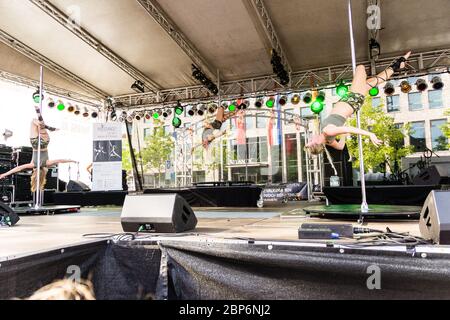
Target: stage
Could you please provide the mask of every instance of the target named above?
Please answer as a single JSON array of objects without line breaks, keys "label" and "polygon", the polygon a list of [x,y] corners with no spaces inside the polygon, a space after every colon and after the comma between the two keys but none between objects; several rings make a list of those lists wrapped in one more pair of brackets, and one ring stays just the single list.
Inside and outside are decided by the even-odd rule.
[{"label": "stage", "polygon": [[[5,244],[0,252],[0,298],[24,297],[45,284],[69,275],[66,270],[72,266],[79,267],[83,277],[92,277],[98,299],[144,299],[149,296],[153,299],[276,299],[349,298],[349,292],[358,292],[358,298],[423,298],[450,297],[450,247],[423,246],[412,249],[403,246],[365,249],[350,246],[349,240],[326,241],[310,240],[298,241],[298,228],[303,223],[340,223],[335,220],[325,220],[305,215],[301,208],[311,204],[295,202],[280,208],[250,209],[246,208],[193,208],[199,221],[196,230],[181,234],[145,235],[133,240],[126,236],[106,237],[122,233],[120,221],[121,208],[82,209],[80,213],[54,216],[23,216],[15,227],[0,229],[0,241]],[[420,236],[418,221],[368,221],[367,227],[380,230],[388,227],[394,231]],[[376,293],[366,289],[367,269],[371,264],[380,265],[384,273],[386,290]],[[398,278],[408,284],[401,288]]]}]

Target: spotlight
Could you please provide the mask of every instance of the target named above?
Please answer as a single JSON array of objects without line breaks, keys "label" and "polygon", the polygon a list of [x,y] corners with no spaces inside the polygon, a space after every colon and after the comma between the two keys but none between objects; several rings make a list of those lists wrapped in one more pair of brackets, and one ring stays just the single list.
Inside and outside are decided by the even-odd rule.
[{"label": "spotlight", "polygon": [[158,109],[154,111],[152,116],[155,120],[159,119],[162,114],[162,111],[159,109]]},{"label": "spotlight", "polygon": [[175,113],[178,115],[182,115],[184,111],[184,108],[178,100],[177,105],[175,108]]},{"label": "spotlight", "polygon": [[273,108],[275,105],[275,99],[274,97],[270,97],[266,102],[266,106],[269,108]]},{"label": "spotlight", "polygon": [[311,111],[316,114],[320,114],[323,110],[324,108],[324,104],[318,100],[315,100],[311,105]]},{"label": "spotlight", "polygon": [[347,96],[349,90],[349,86],[345,84],[345,82],[344,81],[340,81],[337,85],[336,90],[337,95],[342,98],[346,96]]},{"label": "spotlight", "polygon": [[326,95],[324,91],[320,91],[317,96],[316,98],[316,102],[317,101],[323,104],[325,100]]},{"label": "spotlight", "polygon": [[110,115],[110,119],[113,121],[117,121],[117,114],[115,109],[113,108]]},{"label": "spotlight", "polygon": [[119,122],[123,122],[122,123],[126,121],[127,116],[125,112],[123,112],[119,118]]},{"label": "spotlight", "polygon": [[236,111],[237,107],[237,102],[234,101],[233,103],[232,101],[228,107],[229,111],[232,112]]},{"label": "spotlight", "polygon": [[255,102],[255,107],[258,108],[262,108],[264,101],[264,99],[262,98],[257,98],[257,100]]},{"label": "spotlight", "polygon": [[285,106],[287,103],[288,98],[286,96],[282,96],[279,100],[279,104],[282,106]]},{"label": "spotlight", "polygon": [[226,102],[222,102],[221,107],[225,109],[226,111],[229,107],[229,104]]},{"label": "spotlight", "polygon": [[378,87],[373,87],[369,90],[369,94],[371,97],[375,97],[378,96],[379,92],[380,92]]},{"label": "spotlight", "polygon": [[152,114],[148,111],[146,111],[145,116],[146,121],[147,120],[151,120],[152,116]]},{"label": "spotlight", "polygon": [[304,103],[309,104],[311,103],[313,98],[312,93],[309,92],[305,94],[303,98]]},{"label": "spotlight", "polygon": [[299,104],[301,100],[300,95],[296,94],[292,97],[291,102],[293,105],[297,105]]},{"label": "spotlight", "polygon": [[180,118],[176,117],[174,117],[173,121],[172,119],[172,124],[174,128],[180,128],[182,124],[182,122]]},{"label": "spotlight", "polygon": [[162,114],[164,118],[167,118],[172,115],[172,110],[169,108],[168,108],[164,110],[163,114]]},{"label": "spotlight", "polygon": [[74,111],[74,115],[78,116],[79,115],[81,114],[81,111],[79,107],[77,105]]},{"label": "spotlight", "polygon": [[76,109],[75,106],[74,106],[70,104],[69,105],[69,106],[67,110],[70,114],[71,113],[75,112]]},{"label": "spotlight", "polygon": [[87,116],[88,118],[90,114],[87,108],[84,108],[83,117],[87,118]]},{"label": "spotlight", "polygon": [[41,97],[43,101],[44,97],[44,94],[40,95],[40,91],[38,88],[37,90],[34,94],[33,92],[33,101],[37,104],[39,104],[41,101]]},{"label": "spotlight", "polygon": [[283,66],[282,60],[278,53],[275,49],[272,49],[271,54],[272,54],[271,63],[271,64],[273,68],[273,72],[277,75],[280,80],[280,83],[284,86],[289,84],[290,80],[289,74],[286,70],[284,64]]},{"label": "spotlight", "polygon": [[55,107],[55,103],[53,99],[49,98],[48,101],[48,106],[49,108],[53,108]]},{"label": "spotlight", "polygon": [[213,103],[208,106],[208,111],[210,114],[214,114],[217,110],[218,108],[217,104]]},{"label": "spotlight", "polygon": [[195,116],[197,112],[197,107],[193,106],[188,112],[188,115],[191,116]]},{"label": "spotlight", "polygon": [[204,105],[200,105],[200,107],[198,107],[197,113],[199,116],[203,116],[205,114],[206,108]]},{"label": "spotlight", "polygon": [[57,105],[57,109],[60,111],[64,111],[65,109],[65,104],[60,100],[58,100]]},{"label": "spotlight", "polygon": [[408,81],[404,80],[405,81],[402,81],[400,85],[401,91],[401,92],[406,94],[410,92],[412,90],[412,86],[411,85]]},{"label": "spotlight", "polygon": [[426,90],[427,90],[428,86],[427,82],[426,81],[422,79],[418,79],[416,83],[416,86],[418,91],[422,92]]},{"label": "spotlight", "polygon": [[98,114],[99,115],[97,111],[94,111],[91,113],[91,117],[94,119],[98,118]]},{"label": "spotlight", "polygon": [[145,91],[145,87],[143,82],[139,80],[136,80],[138,81],[134,81],[136,82],[132,84],[131,89],[133,89],[135,92],[140,93],[144,93]]},{"label": "spotlight", "polygon": [[219,90],[218,89],[215,83],[212,82],[197,66],[193,65],[192,66],[192,76],[197,80],[202,83],[202,85],[208,89],[209,91],[215,95],[217,95]]},{"label": "spotlight", "polygon": [[433,89],[436,90],[440,90],[444,87],[444,83],[442,81],[441,77],[437,76],[434,76],[431,81]]},{"label": "spotlight", "polygon": [[394,94],[395,92],[395,88],[393,84],[394,83],[389,82],[385,85],[384,92],[387,96],[390,96]]},{"label": "spotlight", "polygon": [[144,113],[142,112],[137,112],[135,115],[135,119],[138,121],[142,120],[143,116],[144,118]]},{"label": "spotlight", "polygon": [[126,121],[129,123],[132,123],[134,118],[134,112],[129,113],[126,117]]},{"label": "spotlight", "polygon": [[244,110],[248,108],[249,104],[250,104],[248,100],[241,100],[241,101],[238,106],[239,111],[240,110]]}]

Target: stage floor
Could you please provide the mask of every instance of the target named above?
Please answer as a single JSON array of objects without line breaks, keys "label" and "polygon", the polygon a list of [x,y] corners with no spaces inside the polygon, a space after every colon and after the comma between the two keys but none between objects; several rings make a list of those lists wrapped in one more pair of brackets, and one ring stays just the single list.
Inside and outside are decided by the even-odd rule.
[{"label": "stage floor", "polygon": [[[95,241],[94,239],[82,236],[87,234],[108,233],[122,233],[120,218],[121,208],[83,208],[80,213],[63,215],[47,216],[23,216],[17,225],[11,228],[0,228],[0,242],[4,244],[0,250],[0,261],[8,260],[27,255]],[[349,223],[349,221],[328,220],[309,217],[303,214],[302,208],[312,204],[305,202],[300,203],[296,202],[281,208],[248,209],[244,208],[193,208],[199,221],[196,230],[192,232],[199,235],[192,235],[188,237],[233,238],[250,238],[258,240],[298,240],[298,228],[303,222],[314,223],[340,223]],[[418,221],[388,221],[372,222],[368,221],[367,227],[378,229],[384,229],[388,227],[397,232],[409,232],[414,235],[420,236]]]}]

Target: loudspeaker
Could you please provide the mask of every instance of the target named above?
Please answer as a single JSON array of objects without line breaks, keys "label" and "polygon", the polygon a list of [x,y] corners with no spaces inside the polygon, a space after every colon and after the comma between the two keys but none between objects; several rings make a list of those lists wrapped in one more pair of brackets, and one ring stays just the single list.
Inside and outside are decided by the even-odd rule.
[{"label": "loudspeaker", "polygon": [[0,226],[13,226],[17,224],[17,223],[20,219],[18,215],[8,206],[2,203],[0,203]]},{"label": "loudspeaker", "polygon": [[441,182],[441,178],[440,174],[437,169],[436,166],[430,166],[430,167],[423,171],[418,174],[413,180],[413,184],[416,185],[439,185]]},{"label": "loudspeaker", "polygon": [[151,194],[149,195],[127,196],[124,203],[121,216],[122,227],[125,232],[142,232],[165,233],[178,233],[195,229],[197,223],[197,219],[193,211],[184,198],[176,194]]},{"label": "loudspeaker", "polygon": [[78,181],[70,180],[67,186],[67,192],[88,192],[92,190],[87,186],[87,185],[80,181]]},{"label": "loudspeaker", "polygon": [[433,240],[434,243],[444,245],[450,244],[450,191],[432,191],[425,202],[424,206],[421,213],[419,226],[422,237],[426,239]]}]

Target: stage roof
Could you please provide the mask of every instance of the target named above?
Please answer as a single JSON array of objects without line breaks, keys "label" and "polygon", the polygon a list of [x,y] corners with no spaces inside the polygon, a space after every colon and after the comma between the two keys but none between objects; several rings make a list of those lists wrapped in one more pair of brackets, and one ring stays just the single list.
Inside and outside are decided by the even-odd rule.
[{"label": "stage roof", "polygon": [[[137,79],[88,44],[37,5],[50,5],[59,9],[62,13],[79,20],[82,28],[117,57],[145,76],[160,90],[199,84],[191,76],[192,59],[145,9],[143,3],[147,2],[156,4],[158,8],[184,36],[195,49],[196,53],[211,70],[220,70],[221,80],[227,81],[272,74],[269,51],[271,46],[254,4],[259,0],[109,0],[0,0],[0,30],[60,66],[108,96],[113,96],[134,93],[130,86]],[[264,4],[292,70],[296,71],[350,62],[350,49],[346,0],[265,0]],[[390,57],[411,50],[415,52],[450,48],[450,0],[385,0],[379,1],[381,7],[382,29],[379,34],[382,56]],[[38,80],[38,64],[33,54],[27,57],[5,44],[3,40],[0,44],[0,70]],[[368,59],[367,0],[353,0],[353,12],[357,58],[361,61]],[[75,80],[69,80],[49,70],[46,75],[46,83],[93,96],[92,92]]]}]

